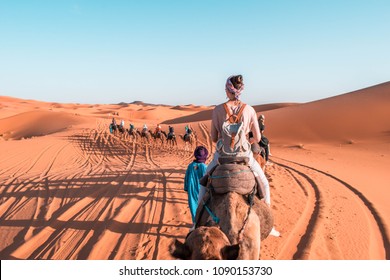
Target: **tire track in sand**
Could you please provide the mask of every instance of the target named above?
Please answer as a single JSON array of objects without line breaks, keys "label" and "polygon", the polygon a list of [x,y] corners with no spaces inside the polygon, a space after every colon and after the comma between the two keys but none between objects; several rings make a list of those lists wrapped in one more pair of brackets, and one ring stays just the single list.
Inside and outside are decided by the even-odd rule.
[{"label": "tire track in sand", "polygon": [[[153,151],[150,147],[146,146],[145,151],[146,160],[151,168],[157,173],[156,176],[158,180],[154,189],[153,193],[153,197],[149,197],[145,202],[151,202],[150,214],[147,223],[157,225],[155,231],[157,233],[153,234],[150,230],[141,235],[140,241],[140,245],[137,249],[138,252],[137,257],[139,259],[144,259],[148,258],[152,254],[151,258],[156,259],[158,255],[159,246],[161,238],[160,234],[164,221],[165,210],[167,201],[167,178],[165,173],[160,166],[160,165],[155,162],[153,158]],[[154,235],[156,235],[154,243],[152,235]],[[161,200],[161,203],[158,203],[158,200]]]},{"label": "tire track in sand", "polygon": [[206,140],[206,143],[204,144],[207,148],[209,152],[209,155],[212,155],[214,152],[214,146],[210,136],[210,133],[207,127],[204,123],[200,122],[199,124],[200,130],[201,128],[202,133]]},{"label": "tire track in sand", "polygon": [[[294,259],[309,258],[315,258],[315,250],[326,250],[330,259],[349,259],[348,252],[352,249],[359,252],[359,255],[364,259],[379,259],[384,258],[389,259],[389,238],[383,222],[380,216],[367,198],[354,187],[336,176],[315,168],[281,158],[273,157],[273,161],[276,165],[289,171],[295,178],[297,184],[311,187],[306,189],[310,192],[314,192],[315,196],[309,194],[306,204],[312,205],[305,208],[313,209],[307,212],[302,216],[307,220],[307,224],[305,232],[297,245],[297,250],[293,257]],[[371,255],[371,251],[381,251],[380,248],[384,248],[383,256],[377,255]],[[349,229],[365,233],[358,236],[349,233]],[[299,227],[297,226],[291,230],[296,231]],[[293,235],[289,233],[288,240]],[[379,250],[370,250],[373,248],[379,248]]]}]

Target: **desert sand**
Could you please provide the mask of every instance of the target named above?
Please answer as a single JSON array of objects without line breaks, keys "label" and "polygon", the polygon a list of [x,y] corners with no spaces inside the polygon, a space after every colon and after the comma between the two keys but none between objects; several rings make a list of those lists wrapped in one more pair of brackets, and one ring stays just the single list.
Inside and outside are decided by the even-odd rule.
[{"label": "desert sand", "polygon": [[[166,260],[173,259],[167,249],[175,237],[183,241],[192,225],[183,184],[186,167],[193,160],[192,151],[194,147],[186,147],[182,139],[178,139],[178,147],[163,147],[158,143],[147,145],[131,139],[124,140],[110,133],[108,127],[112,117],[125,120],[126,128],[130,122],[140,129],[144,123],[153,128],[160,122],[163,130],[168,131],[168,125],[174,126],[176,135],[184,135],[184,125],[191,124],[198,137],[198,143],[206,146],[211,152],[215,150],[210,138],[211,112],[214,106],[177,105],[173,106],[146,104],[141,102],[114,104],[62,104],[0,96],[0,259]],[[266,116],[266,135],[271,141],[271,164],[265,168],[271,189],[271,206],[275,219],[275,226],[281,233],[280,237],[270,236],[262,242],[261,259],[270,260],[308,259],[313,260],[390,260],[390,82],[308,103],[251,104],[258,113]]]}]

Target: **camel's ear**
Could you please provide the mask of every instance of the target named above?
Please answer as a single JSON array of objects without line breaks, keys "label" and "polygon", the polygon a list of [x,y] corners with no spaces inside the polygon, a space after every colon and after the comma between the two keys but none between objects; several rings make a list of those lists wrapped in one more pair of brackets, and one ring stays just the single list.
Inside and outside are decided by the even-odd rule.
[{"label": "camel's ear", "polygon": [[183,259],[187,259],[190,257],[191,253],[191,252],[188,246],[185,244],[175,239],[175,242],[172,243],[169,249],[170,252],[172,256],[178,258]]},{"label": "camel's ear", "polygon": [[238,257],[240,248],[238,244],[234,245],[230,245],[226,246],[221,249],[221,252],[223,259],[228,260],[236,260]]}]

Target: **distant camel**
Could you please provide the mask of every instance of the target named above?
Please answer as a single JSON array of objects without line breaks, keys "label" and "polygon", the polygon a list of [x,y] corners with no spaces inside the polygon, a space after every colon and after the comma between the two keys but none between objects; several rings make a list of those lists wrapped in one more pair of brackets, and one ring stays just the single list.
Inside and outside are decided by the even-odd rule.
[{"label": "distant camel", "polygon": [[147,143],[147,144],[151,144],[152,137],[151,133],[147,130],[143,130],[140,132],[141,140],[143,141]]},{"label": "distant camel", "polygon": [[171,147],[177,146],[177,142],[176,135],[173,133],[168,133],[166,137],[167,140],[167,144]]},{"label": "distant camel", "polygon": [[110,134],[111,133],[115,134],[117,130],[117,125],[112,123],[109,125]]},{"label": "distant camel", "polygon": [[254,158],[259,164],[261,168],[265,171],[266,162],[265,157],[265,149],[258,144],[259,143],[255,143],[257,142],[251,144],[251,149],[253,153]]},{"label": "distant camel", "polygon": [[133,141],[136,141],[137,140],[137,136],[140,136],[140,134],[138,130],[136,129],[138,128],[133,128],[125,130],[128,132],[128,136],[132,138]]},{"label": "distant camel", "polygon": [[[188,150],[192,150],[196,144],[197,140],[197,138],[195,132],[193,132],[189,134],[187,133],[184,135],[180,135],[180,137],[185,143],[185,148],[183,148],[187,151]],[[191,147],[188,147],[189,146]]]},{"label": "distant camel", "polygon": [[121,133],[122,136],[126,131],[124,127],[120,125],[111,123],[109,126],[110,132],[111,133],[112,133],[117,136],[118,133]]},{"label": "distant camel", "polygon": [[161,145],[164,146],[166,139],[166,132],[162,131],[156,132],[149,131],[155,142],[160,142]]}]

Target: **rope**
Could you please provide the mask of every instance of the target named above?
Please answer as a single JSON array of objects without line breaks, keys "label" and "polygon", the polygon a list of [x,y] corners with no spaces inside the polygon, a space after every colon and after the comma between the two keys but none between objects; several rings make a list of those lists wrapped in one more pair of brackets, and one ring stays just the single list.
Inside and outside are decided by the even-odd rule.
[{"label": "rope", "polygon": [[246,172],[251,172],[253,171],[249,169],[247,170],[242,170],[238,172],[234,172],[227,175],[226,175],[211,176],[208,178],[213,179],[226,178],[230,178],[233,176],[231,175],[236,175]]},{"label": "rope", "polygon": [[210,209],[204,202],[203,205],[204,207],[212,218],[215,223],[219,224],[220,220]]},{"label": "rope", "polygon": [[255,191],[256,189],[254,188],[252,192],[248,197],[249,203],[249,207],[247,215],[245,219],[242,227],[238,233],[238,243],[240,243],[242,241],[243,237],[243,233],[246,226],[248,222],[249,218],[252,208],[252,207],[254,203],[254,197]]}]

